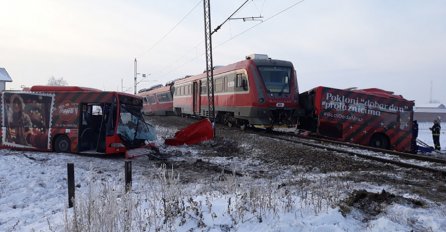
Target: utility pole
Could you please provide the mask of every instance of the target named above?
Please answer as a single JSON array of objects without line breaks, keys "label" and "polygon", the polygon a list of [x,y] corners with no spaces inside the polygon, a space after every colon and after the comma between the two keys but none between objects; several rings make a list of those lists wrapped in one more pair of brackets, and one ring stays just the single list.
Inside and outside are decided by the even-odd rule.
[{"label": "utility pole", "polygon": [[208,100],[208,112],[210,120],[211,120],[214,131],[214,137],[215,135],[215,115],[214,94],[214,90],[213,69],[213,65],[212,44],[211,21],[210,0],[203,0],[204,12],[204,17],[205,39],[206,63],[207,90]]},{"label": "utility pole", "polygon": [[135,57],[134,62],[134,93],[136,96],[137,90],[137,60]]},{"label": "utility pole", "polygon": [[431,79],[430,84],[430,94],[429,103],[433,103],[433,97],[432,99],[433,91],[433,82]]}]

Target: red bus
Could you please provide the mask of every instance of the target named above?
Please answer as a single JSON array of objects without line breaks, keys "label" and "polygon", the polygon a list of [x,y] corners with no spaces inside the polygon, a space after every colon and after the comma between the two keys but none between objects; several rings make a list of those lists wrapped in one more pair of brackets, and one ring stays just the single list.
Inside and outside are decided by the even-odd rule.
[{"label": "red bus", "polygon": [[173,110],[173,100],[172,91],[171,86],[172,88],[173,83],[169,84],[164,85],[166,86],[161,85],[157,85],[152,87],[148,89],[143,89],[138,92],[138,96],[141,96],[143,99],[143,113],[146,115],[174,115]]},{"label": "red bus", "polygon": [[411,152],[412,134],[413,108],[415,102],[404,99],[401,95],[395,95],[391,92],[375,88],[358,90],[343,90],[325,87],[318,87],[299,95],[300,106],[305,110],[305,116],[299,118],[299,128],[314,132],[318,135],[324,136],[347,142],[376,147],[406,152]]},{"label": "red bus", "polygon": [[101,91],[96,89],[73,86],[33,86],[27,91],[6,91],[2,92],[1,108],[3,112],[2,116],[1,147],[6,148],[61,152],[111,154],[125,153],[129,149],[143,146],[146,140],[154,139],[154,132],[152,127],[145,123],[141,113],[142,105],[142,98],[137,96],[124,93]]}]

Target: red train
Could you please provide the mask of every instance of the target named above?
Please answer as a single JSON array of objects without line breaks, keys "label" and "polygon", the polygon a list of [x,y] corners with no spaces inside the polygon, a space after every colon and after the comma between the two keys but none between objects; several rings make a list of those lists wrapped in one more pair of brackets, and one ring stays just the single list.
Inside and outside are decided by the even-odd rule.
[{"label": "red train", "polygon": [[399,95],[395,95],[391,92],[375,88],[358,90],[343,90],[325,87],[318,87],[300,94],[300,106],[305,110],[305,115],[300,118],[300,123],[299,128],[314,132],[319,135],[337,139],[343,141],[364,145],[407,152],[411,152],[411,143],[415,139],[412,134],[412,130],[413,110],[414,102],[405,99]]},{"label": "red train", "polygon": [[[296,73],[292,63],[288,61],[271,59],[266,55],[253,54],[236,63],[214,69],[214,99],[216,118],[217,122],[222,122],[230,126],[239,126],[244,127],[248,125],[269,128],[280,126],[293,126],[297,124],[298,104],[298,87]],[[164,93],[173,92],[173,101],[170,106],[176,115],[209,116],[208,105],[206,72],[195,76],[190,76],[174,81],[172,87],[163,86],[139,94],[148,98],[163,89]],[[158,105],[149,103],[150,98],[146,100],[146,114],[154,114],[166,105]]]},{"label": "red train", "polygon": [[[390,92],[378,89],[348,90],[343,90],[324,87],[318,87],[306,92],[299,94],[296,73],[292,63],[288,61],[270,59],[265,55],[254,54],[239,62],[214,69],[214,101],[217,122],[222,122],[230,126],[236,125],[243,128],[248,125],[267,128],[282,126],[292,127],[297,125],[301,129],[313,132],[318,135],[342,141],[400,151],[411,151],[411,143],[415,139],[412,134],[413,107],[414,103]],[[141,93],[144,98],[144,113],[163,115],[170,113],[180,115],[209,116],[208,105],[206,72],[198,75],[185,77],[165,86],[160,86]],[[157,99],[160,94],[169,95],[174,100],[162,103]]]},{"label": "red train", "polygon": [[148,89],[143,89],[138,92],[139,96],[143,97],[143,108],[142,112],[146,115],[173,115],[173,103],[172,90],[173,92],[172,85],[174,83],[169,83],[164,86],[160,85],[153,86]]}]

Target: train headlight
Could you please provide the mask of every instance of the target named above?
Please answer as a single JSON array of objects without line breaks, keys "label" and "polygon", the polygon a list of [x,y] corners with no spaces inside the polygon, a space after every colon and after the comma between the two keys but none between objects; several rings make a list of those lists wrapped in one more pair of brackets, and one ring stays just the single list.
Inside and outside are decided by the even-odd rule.
[{"label": "train headlight", "polygon": [[264,103],[265,101],[265,99],[264,98],[260,98],[259,101],[260,103]]}]

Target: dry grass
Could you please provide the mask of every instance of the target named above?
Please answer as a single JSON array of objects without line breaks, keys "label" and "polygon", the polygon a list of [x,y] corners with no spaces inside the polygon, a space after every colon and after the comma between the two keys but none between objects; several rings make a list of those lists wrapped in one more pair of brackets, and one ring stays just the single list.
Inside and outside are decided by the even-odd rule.
[{"label": "dry grass", "polygon": [[[283,213],[290,213],[296,215],[311,212],[317,214],[333,205],[338,200],[340,195],[319,187],[338,184],[334,183],[326,183],[327,178],[320,178],[317,183],[299,186],[294,185],[278,186],[275,181],[268,181],[261,184],[254,184],[249,181],[243,181],[234,174],[217,177],[211,188],[198,195],[193,191],[182,185],[179,180],[179,174],[165,166],[161,166],[152,180],[143,188],[126,193],[122,183],[110,183],[104,184],[90,183],[88,191],[76,198],[74,208],[67,211],[65,219],[65,231],[176,231],[179,227],[198,229],[210,228],[214,225],[205,224],[217,220],[224,223],[218,227],[227,229],[236,228],[240,224],[251,222],[261,223],[268,219],[278,220]],[[288,181],[296,183],[308,183],[301,174],[298,180]],[[220,202],[218,206],[213,204]]]}]

